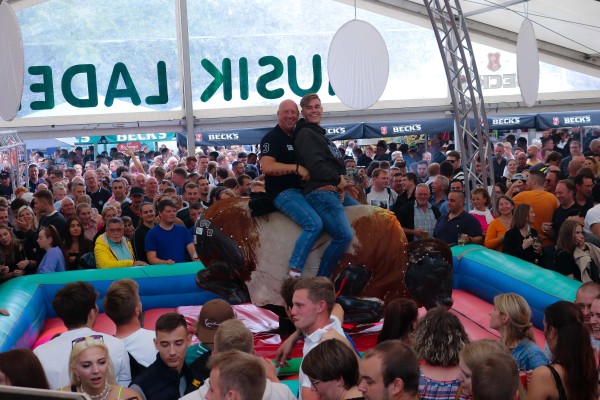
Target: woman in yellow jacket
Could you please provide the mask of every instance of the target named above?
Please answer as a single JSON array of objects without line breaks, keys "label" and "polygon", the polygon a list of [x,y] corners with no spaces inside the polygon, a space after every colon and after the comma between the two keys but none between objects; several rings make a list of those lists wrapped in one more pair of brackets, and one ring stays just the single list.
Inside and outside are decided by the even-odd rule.
[{"label": "woman in yellow jacket", "polygon": [[101,269],[110,268],[116,268],[149,265],[142,261],[136,261],[132,246],[128,239],[124,237],[124,226],[123,221],[117,217],[107,221],[106,226],[106,232],[97,238],[94,247],[94,252],[97,268]]}]

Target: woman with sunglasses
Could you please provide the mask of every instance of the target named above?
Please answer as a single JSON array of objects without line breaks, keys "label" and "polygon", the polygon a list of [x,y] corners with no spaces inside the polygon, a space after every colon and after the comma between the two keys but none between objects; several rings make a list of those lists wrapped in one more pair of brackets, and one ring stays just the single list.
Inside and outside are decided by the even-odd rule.
[{"label": "woman with sunglasses", "polygon": [[119,385],[116,382],[115,374],[108,350],[102,339],[102,335],[92,335],[92,336],[80,338],[73,340],[73,345],[69,360],[69,365],[70,385],[60,389],[62,391],[67,391],[83,393],[87,395],[94,400],[115,400],[119,399],[128,400],[140,399],[138,394],[131,389]]}]

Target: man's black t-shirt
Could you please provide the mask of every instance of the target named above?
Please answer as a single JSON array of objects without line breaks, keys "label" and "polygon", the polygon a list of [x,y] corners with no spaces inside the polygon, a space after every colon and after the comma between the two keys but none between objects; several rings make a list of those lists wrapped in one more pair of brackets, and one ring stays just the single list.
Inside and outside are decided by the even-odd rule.
[{"label": "man's black t-shirt", "polygon": [[[262,138],[260,146],[261,152],[261,157],[266,156],[273,157],[277,162],[287,164],[296,164],[296,157],[294,151],[293,138],[288,135],[277,125]],[[285,190],[292,188],[301,188],[301,181],[299,176],[294,173],[290,174],[276,176],[270,175],[265,175],[265,184],[267,193],[277,194]]]},{"label": "man's black t-shirt", "polygon": [[571,216],[575,216],[579,215],[582,211],[582,207],[575,202],[572,206],[566,209],[561,206],[556,209],[553,215],[552,222],[554,231],[555,231],[554,241],[557,241],[560,228],[566,219]]},{"label": "man's black t-shirt", "polygon": [[64,216],[58,212],[55,212],[50,215],[42,217],[39,223],[39,227],[38,231],[46,227],[50,226],[54,226],[59,234],[64,237],[67,231],[66,226],[66,222]]},{"label": "man's black t-shirt", "polygon": [[104,205],[112,195],[111,192],[104,188],[99,187],[99,188],[94,194],[88,190],[85,194],[89,195],[92,201],[92,206],[94,207],[101,213]]}]

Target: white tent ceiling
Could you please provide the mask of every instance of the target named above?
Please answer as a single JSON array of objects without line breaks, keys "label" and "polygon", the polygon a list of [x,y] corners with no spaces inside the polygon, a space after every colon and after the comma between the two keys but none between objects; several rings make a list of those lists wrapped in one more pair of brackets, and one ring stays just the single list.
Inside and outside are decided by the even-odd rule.
[{"label": "white tent ceiling", "polygon": [[[529,18],[534,25],[539,48],[543,61],[600,77],[600,24],[597,19],[600,14],[600,1],[586,0],[572,0],[566,1],[542,0],[460,0],[460,6],[466,18],[471,39],[480,43],[514,51],[518,32],[524,17]],[[431,27],[423,1],[418,0],[363,0],[362,7],[377,12],[384,12],[399,19],[426,27]],[[338,0],[351,5],[350,0]]]},{"label": "white tent ceiling", "polygon": [[[552,64],[594,76],[600,77],[600,24],[596,21],[600,12],[600,1],[586,0],[559,1],[555,0],[461,0],[460,5],[467,18],[467,22],[472,41],[509,51],[515,52],[518,30],[525,15],[533,21],[540,51],[540,60]],[[7,123],[0,121],[0,130],[18,131],[24,138],[70,136],[74,130],[89,135],[121,132],[132,133],[157,132],[185,130],[186,109],[162,112],[23,119]],[[350,120],[372,121],[385,119],[435,117],[443,116],[452,110],[449,99],[379,102],[369,110],[357,111],[349,110],[342,105],[329,106],[324,122],[338,122]],[[600,109],[600,92],[542,93],[537,104],[534,108],[524,108],[519,96],[485,97],[490,113],[523,113],[591,109]],[[206,129],[233,129],[271,125],[275,114],[273,107],[247,107],[227,110],[203,110],[201,119],[196,111],[195,125]],[[334,0],[425,27],[431,27],[424,4],[417,0]],[[46,0],[8,0],[16,10],[36,5]]]}]

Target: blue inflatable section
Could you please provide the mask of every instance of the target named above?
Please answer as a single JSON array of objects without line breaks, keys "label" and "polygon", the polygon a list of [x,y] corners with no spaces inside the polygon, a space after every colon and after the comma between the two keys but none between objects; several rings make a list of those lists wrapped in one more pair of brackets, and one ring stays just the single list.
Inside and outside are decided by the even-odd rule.
[{"label": "blue inflatable section", "polygon": [[543,311],[549,305],[560,300],[574,301],[576,292],[581,282],[570,279],[556,272],[545,269],[511,256],[476,245],[452,246],[454,262],[454,288],[464,290],[492,304],[495,296],[502,293],[512,292],[521,295],[526,299],[532,310],[532,323],[539,329],[543,330]]},{"label": "blue inflatable section", "polygon": [[56,292],[66,284],[78,281],[86,281],[94,286],[99,294],[98,305],[102,313],[102,300],[108,288],[113,281],[130,277],[138,282],[140,295],[144,309],[168,308],[189,305],[199,305],[220,296],[197,288],[195,281],[197,272],[204,267],[200,262],[171,265],[158,265],[143,267],[102,270],[89,270],[25,276],[13,279],[0,285],[0,306],[9,310],[11,315],[7,317],[0,317],[0,352],[15,348],[31,348],[41,331],[46,319],[56,317],[56,313],[52,307],[51,302]]}]

